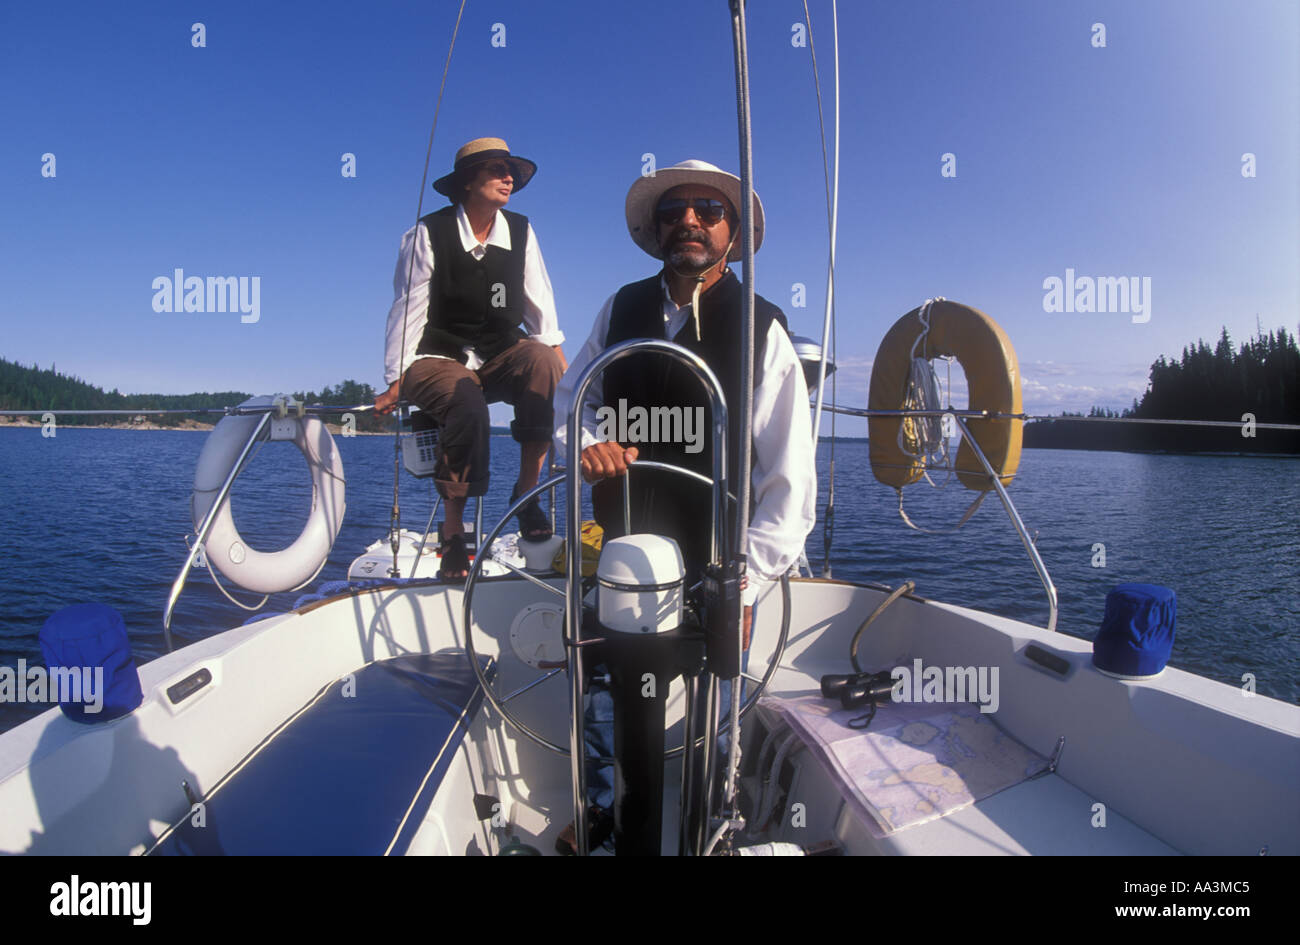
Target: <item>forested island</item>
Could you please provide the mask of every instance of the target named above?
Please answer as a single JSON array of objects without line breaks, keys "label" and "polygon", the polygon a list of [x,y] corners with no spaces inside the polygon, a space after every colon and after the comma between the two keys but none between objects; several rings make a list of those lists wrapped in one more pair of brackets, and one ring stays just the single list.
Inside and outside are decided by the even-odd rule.
[{"label": "forested island", "polygon": [[1260,423],[1300,424],[1300,352],[1295,337],[1282,328],[1264,335],[1262,331],[1235,350],[1225,326],[1214,349],[1201,340],[1184,348],[1180,360],[1157,359],[1151,366],[1148,388],[1141,400],[1120,412],[1094,406],[1087,417],[1216,421],[1229,422],[1233,426],[1217,427],[1059,420],[1028,422],[1023,430],[1025,447],[1136,451],[1300,453],[1300,432],[1259,429]]},{"label": "forested island", "polygon": [[[151,394],[123,394],[116,390],[106,391],[77,377],[57,373],[53,365],[47,369],[23,365],[0,358],[0,410],[134,410],[200,408],[214,411],[241,403],[253,395],[239,391],[206,392],[177,395]],[[219,412],[151,415],[142,412],[138,415],[60,415],[59,425],[78,426],[133,427],[190,429],[210,427],[222,418]],[[371,385],[346,380],[331,388],[327,386],[320,391],[291,392],[293,396],[307,404],[340,405],[372,404],[377,396]],[[366,411],[355,415],[355,432],[387,432],[391,425],[389,420]],[[328,416],[327,421],[337,425],[340,416]],[[0,417],[0,421],[16,422],[16,418]],[[39,423],[41,418],[37,416],[26,421]]]}]

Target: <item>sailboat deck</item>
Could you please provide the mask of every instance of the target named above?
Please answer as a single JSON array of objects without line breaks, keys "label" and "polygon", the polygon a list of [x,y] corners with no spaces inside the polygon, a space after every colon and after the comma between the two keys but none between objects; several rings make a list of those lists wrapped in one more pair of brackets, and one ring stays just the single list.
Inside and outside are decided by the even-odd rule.
[{"label": "sailboat deck", "polygon": [[[1092,670],[1088,642],[987,614],[917,599],[902,599],[871,625],[858,652],[865,665],[885,665],[907,653],[932,664],[996,667],[1001,671],[997,726],[1045,759],[1066,739],[1056,772],[1015,784],[941,817],[881,836],[851,808],[842,789],[806,749],[791,748],[775,780],[786,796],[774,799],[780,817],[755,817],[764,740],[774,727],[771,710],[762,704],[745,720],[741,806],[753,829],[741,842],[787,841],[806,847],[830,843],[849,854],[1128,854],[1293,852],[1299,832],[1294,797],[1300,729],[1294,707],[1170,669],[1157,681],[1137,683],[1112,679]],[[76,725],[53,709],[9,734],[0,753],[0,802],[11,815],[0,823],[0,851],[41,853],[142,851],[190,809],[181,785],[207,796],[245,758],[325,687],[378,661],[450,650],[464,663],[460,589],[437,585],[357,590],[195,644],[141,668],[146,702],[130,716],[98,726]],[[486,703],[473,717],[435,796],[410,814],[415,826],[406,853],[494,853],[514,836],[548,854],[573,812],[568,760],[525,740]],[[781,699],[815,696],[822,673],[845,671],[852,634],[885,596],[879,588],[825,581],[793,581],[789,642],[767,693]],[[515,615],[552,596],[520,578],[491,578],[492,591],[476,601],[477,653],[496,659],[498,696],[531,684],[540,672],[516,659],[507,638]],[[567,742],[568,700],[560,677],[519,694],[511,706],[554,741]],[[749,672],[761,675],[772,655],[781,614],[779,596],[759,600]],[[670,762],[665,774],[664,852],[676,854],[678,767]],[[501,823],[481,820],[471,801],[480,793],[500,800]],[[681,744],[680,699],[670,696],[668,746]],[[168,691],[201,671],[210,681],[178,702]],[[1050,671],[1025,655],[1031,645],[1060,658],[1060,671]],[[799,826],[789,813],[802,803]]]}]

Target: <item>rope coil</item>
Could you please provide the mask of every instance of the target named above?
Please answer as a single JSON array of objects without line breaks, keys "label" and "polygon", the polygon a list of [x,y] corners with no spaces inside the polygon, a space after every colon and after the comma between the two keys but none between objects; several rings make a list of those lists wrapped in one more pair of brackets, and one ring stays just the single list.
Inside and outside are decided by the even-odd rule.
[{"label": "rope coil", "polygon": [[[952,477],[953,465],[944,423],[947,415],[905,416],[899,426],[896,443],[903,454],[920,462],[924,468],[923,476],[933,488],[945,489]],[[911,360],[903,404],[904,410],[935,411],[951,408],[951,357],[943,356],[948,363],[948,381],[946,395],[942,392],[937,373],[927,355],[930,326],[930,311],[935,302],[947,301],[943,296],[926,299],[918,315],[922,327],[911,349]],[[902,487],[897,487],[899,515],[910,528],[928,534],[950,534],[962,528],[976,512],[988,492],[980,492],[955,526],[948,529],[931,529],[916,525],[905,512]],[[936,485],[928,473],[931,467],[946,469],[945,479]]]}]

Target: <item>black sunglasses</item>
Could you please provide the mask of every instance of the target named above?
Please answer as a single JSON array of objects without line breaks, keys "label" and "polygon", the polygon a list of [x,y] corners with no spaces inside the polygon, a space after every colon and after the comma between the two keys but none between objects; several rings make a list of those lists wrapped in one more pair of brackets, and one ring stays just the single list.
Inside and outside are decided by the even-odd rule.
[{"label": "black sunglasses", "polygon": [[479,165],[477,169],[483,170],[487,172],[492,179],[500,179],[514,176],[513,169],[510,164],[504,161],[496,161]]},{"label": "black sunglasses", "polygon": [[693,210],[696,218],[703,225],[712,227],[728,216],[728,207],[720,200],[708,198],[694,198],[692,199],[672,199],[661,201],[654,212],[657,224],[667,226],[674,225],[682,220],[688,207]]}]

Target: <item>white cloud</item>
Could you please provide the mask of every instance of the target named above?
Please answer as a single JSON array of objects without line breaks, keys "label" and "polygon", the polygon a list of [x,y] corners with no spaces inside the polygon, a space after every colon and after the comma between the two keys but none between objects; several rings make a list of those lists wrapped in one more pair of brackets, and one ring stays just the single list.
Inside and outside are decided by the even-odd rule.
[{"label": "white cloud", "polygon": [[1140,376],[1145,379],[1149,371],[1149,364],[1131,361],[1127,362],[1093,363],[1046,360],[1047,361],[1020,361],[1022,375],[1047,376],[1116,376],[1126,378]]},{"label": "white cloud", "polygon": [[1147,384],[1146,372],[1142,371],[1125,377],[1107,381],[1102,377],[1080,378],[1094,383],[1069,383],[1062,381],[1041,380],[1033,376],[1022,376],[1022,394],[1026,412],[1033,414],[1055,414],[1063,411],[1086,412],[1093,406],[1109,407],[1113,409],[1129,407],[1135,398],[1140,400]]}]

